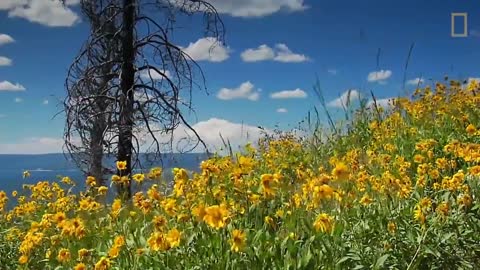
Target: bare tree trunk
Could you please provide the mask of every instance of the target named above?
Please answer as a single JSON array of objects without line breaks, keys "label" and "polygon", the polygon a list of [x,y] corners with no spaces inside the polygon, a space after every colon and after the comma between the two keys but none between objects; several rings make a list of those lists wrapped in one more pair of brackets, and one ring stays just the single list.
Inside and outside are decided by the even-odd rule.
[{"label": "bare tree trunk", "polygon": [[[127,162],[127,168],[123,171],[118,173],[124,175],[131,175],[132,169],[132,152],[133,146],[132,144],[133,134],[134,96],[135,69],[134,65],[135,59],[134,40],[134,36],[136,9],[136,0],[123,0],[123,16],[122,39],[122,65],[121,70],[120,85],[122,93],[121,100],[121,106],[120,117],[118,150],[117,155],[117,160]],[[131,196],[131,185],[129,181],[128,184],[119,186],[119,193],[121,197],[128,200]]]},{"label": "bare tree trunk", "polygon": [[90,166],[90,175],[95,177],[97,186],[105,186],[105,180],[103,172],[103,158],[104,154],[103,143],[103,133],[106,127],[105,123],[106,121],[104,115],[100,115],[94,118],[93,128],[91,132],[91,142],[90,149],[91,153]]}]

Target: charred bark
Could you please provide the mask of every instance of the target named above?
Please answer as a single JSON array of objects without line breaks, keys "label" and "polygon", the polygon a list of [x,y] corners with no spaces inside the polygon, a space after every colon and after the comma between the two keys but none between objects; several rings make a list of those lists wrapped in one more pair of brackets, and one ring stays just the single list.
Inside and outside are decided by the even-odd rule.
[{"label": "charred bark", "polygon": [[[134,120],[133,122],[134,110],[134,91],[133,87],[135,83],[135,52],[134,48],[135,38],[134,36],[136,11],[136,0],[123,0],[123,16],[122,39],[122,64],[120,82],[120,86],[122,95],[120,99],[119,136],[117,160],[127,162],[127,168],[123,171],[119,171],[118,174],[130,176],[132,171],[133,134]],[[131,198],[131,183],[129,180],[128,183],[120,185],[118,190],[120,195],[125,198]]]}]

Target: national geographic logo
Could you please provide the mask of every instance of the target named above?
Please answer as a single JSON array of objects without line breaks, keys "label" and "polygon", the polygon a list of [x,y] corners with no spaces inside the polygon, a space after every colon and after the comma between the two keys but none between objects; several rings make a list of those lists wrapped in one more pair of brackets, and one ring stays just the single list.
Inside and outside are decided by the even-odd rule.
[{"label": "national geographic logo", "polygon": [[468,16],[467,12],[463,12],[465,13],[451,13],[451,37],[456,37],[454,38],[461,37],[468,37]]}]

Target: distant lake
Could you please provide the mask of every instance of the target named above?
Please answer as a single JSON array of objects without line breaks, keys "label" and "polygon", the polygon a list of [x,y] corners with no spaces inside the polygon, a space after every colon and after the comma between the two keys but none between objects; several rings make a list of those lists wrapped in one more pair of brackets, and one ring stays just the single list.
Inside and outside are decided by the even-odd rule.
[{"label": "distant lake", "polygon": [[[9,196],[13,190],[21,191],[23,184],[33,184],[39,181],[58,181],[57,176],[68,176],[78,184],[77,190],[84,189],[85,176],[77,167],[62,154],[46,154],[44,155],[0,155],[0,190],[4,190]],[[158,166],[163,168],[164,172],[164,177],[168,179],[171,178],[171,170],[175,167],[180,167],[192,171],[199,171],[199,166],[201,161],[206,159],[207,155],[203,153],[189,153],[187,154],[166,154],[163,158],[163,167],[160,161],[154,162],[150,162],[144,157],[140,157],[146,170],[152,167]],[[113,167],[115,162],[113,158],[105,159],[104,163]],[[27,169],[31,174],[30,178],[23,179],[23,173]]]}]

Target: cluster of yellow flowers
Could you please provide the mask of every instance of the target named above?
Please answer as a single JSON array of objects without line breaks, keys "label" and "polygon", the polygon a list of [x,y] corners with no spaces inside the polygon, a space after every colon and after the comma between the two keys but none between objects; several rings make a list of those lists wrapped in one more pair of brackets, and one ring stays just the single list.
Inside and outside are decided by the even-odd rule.
[{"label": "cluster of yellow flowers", "polygon": [[[24,187],[27,194],[20,196],[15,191],[15,204],[9,211],[5,208],[8,198],[6,192],[0,192],[1,222],[9,228],[6,240],[20,239],[18,251],[18,263],[25,266],[60,265],[77,269],[107,269],[116,264],[120,268],[139,264],[159,254],[183,254],[201,243],[208,249],[206,237],[223,248],[223,242],[229,245],[229,251],[235,254],[246,254],[255,249],[249,242],[264,241],[258,232],[264,231],[286,241],[293,241],[313,235],[332,235],[349,225],[344,221],[362,211],[371,211],[385,216],[380,227],[386,234],[395,235],[399,229],[398,216],[388,215],[396,209],[410,208],[408,220],[416,222],[420,228],[427,228],[432,222],[445,222],[453,211],[464,211],[476,203],[470,183],[480,176],[480,134],[476,125],[480,119],[480,98],[473,94],[479,88],[472,83],[465,88],[452,81],[448,93],[445,85],[437,84],[434,92],[429,88],[417,91],[413,99],[400,98],[395,101],[396,108],[381,118],[371,118],[364,131],[369,140],[361,140],[358,134],[348,135],[349,141],[339,140],[326,147],[326,154],[318,158],[304,139],[291,135],[283,135],[274,139],[260,139],[257,148],[247,144],[242,153],[225,157],[216,156],[202,162],[198,174],[174,167],[172,188],[163,185],[162,168],[152,168],[149,172],[130,175],[122,174],[129,164],[123,161],[115,163],[120,174],[111,176],[112,185],[121,185],[133,180],[141,189],[127,202],[115,198],[109,205],[104,199],[110,188],[98,185],[95,177],[87,176],[85,183],[87,191],[76,195],[70,191],[75,182],[66,176],[58,183],[42,182]],[[363,145],[356,141],[367,141]],[[26,171],[23,177],[30,177]]]}]

